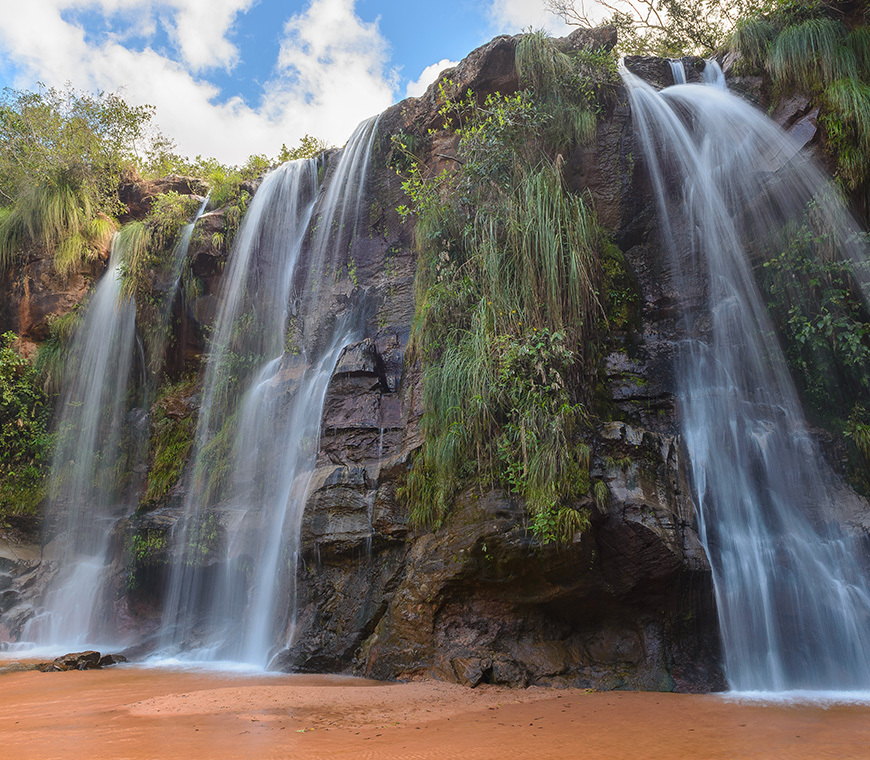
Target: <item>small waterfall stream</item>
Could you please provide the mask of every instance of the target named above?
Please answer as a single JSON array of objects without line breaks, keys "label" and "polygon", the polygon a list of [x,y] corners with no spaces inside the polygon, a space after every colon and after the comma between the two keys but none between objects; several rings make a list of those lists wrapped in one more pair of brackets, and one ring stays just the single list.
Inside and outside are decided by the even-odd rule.
[{"label": "small waterfall stream", "polygon": [[77,647],[115,640],[116,634],[109,621],[105,578],[114,523],[128,511],[117,476],[126,437],[135,434],[128,410],[128,387],[134,362],[136,313],[133,300],[121,298],[121,273],[125,255],[117,234],[113,241],[108,268],[95,289],[82,322],[76,334],[66,367],[56,431],[57,441],[51,470],[47,526],[48,542],[44,550],[55,571],[36,615],[25,625],[21,640],[38,646]]},{"label": "small waterfall stream", "polygon": [[358,127],[320,188],[317,160],[291,161],[266,176],[244,220],[233,249],[209,356],[190,484],[183,517],[173,533],[173,566],[161,632],[161,651],[197,659],[230,659],[263,666],[292,639],[295,617],[295,587],[302,514],[318,448],[321,417],[329,381],[343,348],[359,334],[362,311],[350,297],[340,314],[324,311],[343,268],[352,269],[351,247],[357,235],[369,158],[378,122],[373,118]]},{"label": "small waterfall stream", "polygon": [[[800,152],[801,146],[757,110],[719,87],[678,85],[659,92],[625,70],[633,121],[658,204],[663,245],[670,257],[676,293],[703,293],[705,303],[685,311],[685,337],[678,351],[683,436],[691,460],[702,535],[713,569],[728,682],[737,691],[870,690],[870,588],[851,539],[826,519],[835,492],[834,479],[810,433],[751,268],[759,256],[787,245],[786,222],[800,218],[811,201],[826,221],[843,257],[866,261],[867,255],[825,180]],[[719,84],[715,70],[707,81]]]},{"label": "small waterfall stream", "polygon": [[[122,295],[122,272],[126,257],[121,234],[114,235],[108,267],[93,292],[84,317],[77,330],[65,368],[56,429],[57,440],[51,471],[44,555],[54,571],[35,615],[25,625],[17,648],[77,648],[85,645],[114,648],[124,643],[112,614],[113,592],[109,577],[113,554],[114,529],[118,521],[128,515],[135,504],[136,483],[127,481],[128,464],[143,456],[147,439],[147,403],[141,408],[130,408],[136,362],[145,373],[145,357],[136,335],[136,310],[134,300]],[[167,323],[180,282],[181,267],[187,254],[194,227],[207,205],[206,197],[192,221],[183,228],[172,253],[169,290],[164,297],[160,318]],[[166,339],[152,350],[162,356]]]}]

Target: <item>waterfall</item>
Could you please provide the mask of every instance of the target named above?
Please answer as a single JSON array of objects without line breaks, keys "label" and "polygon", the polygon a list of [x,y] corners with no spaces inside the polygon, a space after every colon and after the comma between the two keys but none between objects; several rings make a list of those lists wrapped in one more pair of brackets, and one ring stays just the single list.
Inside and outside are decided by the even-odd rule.
[{"label": "waterfall", "polygon": [[673,79],[674,84],[685,84],[687,80],[684,64],[681,59],[669,59],[669,64]]},{"label": "waterfall", "polygon": [[291,642],[295,621],[296,574],[303,508],[318,449],[321,417],[329,380],[343,348],[361,332],[362,309],[347,292],[335,298],[332,291],[351,278],[353,243],[358,233],[367,168],[377,122],[373,118],[358,127],[320,187],[317,160],[291,161],[267,175],[252,202],[233,247],[208,361],[185,514],[172,533],[172,569],[161,631],[161,651],[198,659],[231,659],[266,667],[276,651]]},{"label": "waterfall", "polygon": [[122,450],[129,447],[129,438],[136,434],[134,418],[128,412],[128,386],[134,361],[135,341],[135,304],[121,295],[121,272],[125,254],[117,234],[113,240],[108,268],[94,291],[67,360],[56,429],[57,438],[51,470],[44,557],[55,571],[36,613],[24,627],[20,641],[38,645],[72,648],[116,640],[117,632],[110,623],[111,596],[106,582],[114,524],[130,509],[117,473],[124,467]]},{"label": "waterfall", "polygon": [[704,83],[722,90],[726,90],[727,86],[723,70],[717,61],[713,59],[707,59],[705,62],[705,67],[702,72],[702,78]]},{"label": "waterfall", "polygon": [[704,296],[684,307],[684,337],[676,359],[683,438],[691,461],[701,534],[712,566],[728,682],[737,691],[870,690],[870,589],[852,540],[827,517],[835,508],[835,480],[807,427],[797,395],[753,275],[753,263],[787,246],[787,222],[802,218],[810,202],[844,257],[866,262],[867,254],[829,184],[800,152],[801,145],[750,105],[719,88],[691,85],[674,86],[659,92],[624,70],[635,126],[658,205],[663,247],[669,253],[675,292]]}]

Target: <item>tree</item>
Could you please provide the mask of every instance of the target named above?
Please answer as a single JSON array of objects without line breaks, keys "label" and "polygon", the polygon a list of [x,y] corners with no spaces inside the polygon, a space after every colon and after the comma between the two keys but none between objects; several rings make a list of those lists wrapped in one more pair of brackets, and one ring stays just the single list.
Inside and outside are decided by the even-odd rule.
[{"label": "tree", "polygon": [[52,252],[59,271],[71,270],[82,258],[106,245],[116,225],[110,219],[124,209],[117,194],[123,172],[140,170],[158,152],[167,152],[173,144],[151,125],[155,110],[153,106],[131,106],[115,93],[88,94],[68,86],[63,89],[40,87],[34,92],[5,88],[0,96],[0,270],[7,268],[26,245],[33,242]]},{"label": "tree", "polygon": [[288,149],[286,144],[282,144],[280,153],[277,158],[277,163],[283,163],[289,160],[308,158],[314,158],[329,147],[327,142],[319,138],[306,134],[301,138],[300,143],[296,148]]},{"label": "tree", "polygon": [[589,13],[595,5],[613,15],[606,21],[616,27],[619,35],[619,47],[624,53],[639,54],[651,54],[674,57],[690,54],[708,55],[723,46],[738,20],[752,12],[763,10],[771,4],[770,0],[698,0],[691,2],[684,0],[594,0],[588,4],[586,0],[545,0],[546,8],[569,24],[586,27],[596,26]]}]

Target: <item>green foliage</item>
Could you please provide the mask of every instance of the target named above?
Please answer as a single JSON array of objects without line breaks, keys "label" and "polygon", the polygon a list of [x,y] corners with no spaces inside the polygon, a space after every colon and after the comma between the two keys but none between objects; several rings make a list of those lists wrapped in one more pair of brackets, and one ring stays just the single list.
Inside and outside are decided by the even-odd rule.
[{"label": "green foliage", "polygon": [[151,529],[140,529],[133,533],[129,538],[127,553],[129,564],[128,568],[127,591],[134,591],[140,587],[142,572],[146,566],[154,564],[156,556],[164,552],[167,548],[167,539],[164,532]]},{"label": "green foliage", "polygon": [[49,322],[49,337],[41,345],[34,364],[34,369],[46,393],[54,395],[60,393],[69,352],[77,329],[80,323],[83,311],[78,306],[64,315],[52,317]]},{"label": "green foliage", "polygon": [[68,87],[62,89],[40,87],[36,93],[5,88],[0,97],[0,197],[11,204],[28,189],[50,183],[57,172],[70,172],[80,178],[86,195],[95,209],[111,215],[118,211],[117,188],[122,171],[148,151],[155,142],[166,141],[151,126],[154,110],[153,106],[129,106],[118,94],[104,93],[93,95]]},{"label": "green foliage", "polygon": [[827,83],[854,73],[856,64],[853,51],[843,45],[846,34],[845,26],[841,22],[828,18],[811,18],[799,24],[786,26],[775,38],[770,45],[765,66],[780,84],[791,84],[808,91],[818,90]]},{"label": "green foliage", "polygon": [[834,81],[824,90],[823,97],[826,107],[826,112],[821,121],[825,127],[829,145],[837,155],[839,167],[839,175],[849,189],[856,190],[866,181],[868,169],[867,163],[870,158],[870,83],[860,81],[849,77]]},{"label": "green foliage", "polygon": [[756,16],[751,16],[738,21],[731,38],[731,44],[733,48],[739,50],[751,67],[757,69],[764,67],[766,62],[771,42],[777,37],[778,29],[775,24],[766,17]]},{"label": "green foliage", "polygon": [[762,283],[774,321],[780,328],[787,360],[798,385],[817,416],[825,420],[846,418],[856,398],[870,398],[870,317],[852,277],[852,266],[827,255],[832,245],[827,233],[815,229],[809,221],[787,231],[788,247],[768,260],[764,265]]},{"label": "green foliage", "polygon": [[750,68],[764,68],[770,73],[778,90],[796,87],[817,98],[822,107],[820,123],[824,128],[829,150],[837,157],[838,177],[845,187],[854,192],[866,211],[870,208],[870,37],[866,21],[849,29],[838,3],[832,2],[790,0],[768,3],[759,11],[741,21],[732,39],[732,47],[742,53]]},{"label": "green foliage", "polygon": [[154,199],[146,221],[150,235],[150,246],[153,250],[168,252],[173,248],[183,227],[189,224],[199,205],[199,199],[190,195],[182,195],[174,191],[158,194]]},{"label": "green foliage", "polygon": [[93,256],[101,249],[105,248],[115,229],[114,224],[103,214],[95,215],[93,203],[81,174],[74,170],[58,169],[49,173],[42,183],[25,186],[13,205],[5,209],[0,219],[0,271],[7,269],[12,263],[15,256],[28,241],[54,252],[55,267],[62,273],[67,273],[88,256]]},{"label": "green foliage", "polygon": [[63,90],[42,88],[35,93],[5,89],[0,98],[0,203],[5,209],[0,216],[0,268],[7,268],[24,245],[32,243],[54,251],[56,265],[61,272],[69,271],[90,254],[106,246],[115,226],[109,220],[122,210],[117,192],[122,176],[141,163],[143,157],[157,144],[166,145],[167,141],[149,125],[155,109],[149,106],[130,106],[116,94],[90,95],[68,87]]},{"label": "green foliage", "polygon": [[196,417],[185,405],[183,399],[193,394],[196,384],[196,377],[191,377],[163,387],[152,409],[151,422],[151,435],[149,447],[149,465],[146,490],[141,501],[143,507],[150,508],[160,504],[181,476],[193,445],[196,428]]},{"label": "green foliage", "polygon": [[219,546],[221,535],[218,520],[213,512],[202,512],[194,517],[193,522],[188,531],[188,545],[184,555],[186,563],[195,566],[203,565]]},{"label": "green foliage", "polygon": [[234,450],[238,419],[237,412],[228,417],[216,434],[210,436],[197,457],[194,475],[196,483],[196,492],[202,494],[202,500],[204,504],[213,503],[220,494],[225,493],[233,474]]},{"label": "green foliage", "polygon": [[594,137],[597,116],[605,102],[613,98],[620,83],[615,55],[604,51],[579,51],[568,54],[559,50],[554,41],[543,32],[533,32],[521,36],[516,49],[517,70],[521,84],[534,92],[539,112],[546,113],[548,118],[542,122],[544,142],[557,150],[563,150],[575,143],[586,143]]},{"label": "green foliage", "polygon": [[[690,54],[707,55],[722,47],[738,20],[750,12],[768,8],[771,4],[766,0],[697,0],[690,2],[683,0],[633,0],[627,3],[616,0],[597,0],[596,6],[613,14],[606,22],[616,27],[619,47],[623,54],[657,55],[664,57],[679,57]],[[597,23],[586,14],[586,4],[580,0],[545,0],[545,7],[568,23],[592,28]]]},{"label": "green foliage", "polygon": [[45,479],[51,442],[48,430],[50,412],[45,392],[41,388],[37,374],[30,365],[12,346],[18,336],[12,333],[5,333],[0,344],[0,519],[11,515],[33,514],[45,495]]},{"label": "green foliage", "polygon": [[116,245],[121,247],[123,258],[123,267],[122,271],[123,283],[122,291],[125,297],[135,297],[136,293],[148,289],[150,282],[148,278],[147,265],[149,257],[150,237],[150,231],[144,221],[132,221],[121,227]]},{"label": "green foliage", "polygon": [[[588,513],[577,504],[589,491],[586,398],[589,349],[602,309],[598,294],[603,279],[598,255],[603,242],[595,218],[585,200],[564,190],[558,161],[548,157],[547,132],[567,105],[592,115],[599,109],[601,89],[576,74],[587,61],[555,51],[550,41],[537,34],[526,37],[517,50],[525,77],[545,88],[542,92],[527,90],[508,97],[493,94],[481,105],[471,92],[450,97],[451,82],[440,84],[445,127],[459,134],[456,167],[428,176],[406,148],[412,142],[402,135],[395,142],[406,158],[393,164],[407,167],[404,186],[412,205],[399,210],[405,217],[415,216],[418,248],[417,308],[409,355],[423,363],[424,443],[400,492],[410,506],[412,522],[418,526],[438,526],[446,517],[456,493],[472,481],[486,487],[500,483],[518,495],[528,507],[531,528],[542,542],[566,541],[588,525]],[[612,66],[609,56],[601,57],[601,67]],[[570,144],[579,136],[575,133],[564,138]]]},{"label": "green foliage", "polygon": [[604,309],[610,326],[620,331],[637,327],[640,319],[639,308],[640,297],[636,281],[628,272],[623,254],[616,245],[608,241],[602,241],[600,257],[603,279]]},{"label": "green foliage", "polygon": [[290,149],[283,143],[281,149],[276,159],[277,163],[283,163],[287,161],[293,160],[315,158],[329,148],[328,142],[307,134],[301,138],[300,143],[297,147]]}]

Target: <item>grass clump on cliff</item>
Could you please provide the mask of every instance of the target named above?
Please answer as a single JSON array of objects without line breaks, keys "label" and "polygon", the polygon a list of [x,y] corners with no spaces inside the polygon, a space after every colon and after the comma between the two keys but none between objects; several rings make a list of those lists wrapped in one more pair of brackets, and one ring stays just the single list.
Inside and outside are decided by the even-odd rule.
[{"label": "grass clump on cliff", "polygon": [[796,88],[816,99],[822,109],[819,121],[824,130],[828,148],[838,160],[838,177],[845,187],[856,193],[865,213],[870,211],[870,35],[866,15],[845,16],[836,2],[777,2],[765,12],[751,15],[741,21],[732,38],[732,47],[741,52],[748,66],[766,70],[772,77],[777,89]]},{"label": "grass clump on cliff", "polygon": [[0,95],[0,268],[7,269],[28,244],[52,251],[58,272],[65,273],[106,248],[116,225],[112,220],[123,208],[117,193],[122,178],[132,167],[145,165],[154,151],[163,149],[170,143],[150,126],[155,110],[150,106],[130,106],[116,94],[93,95],[70,88],[42,88],[35,92],[4,89]]},{"label": "grass clump on cliff", "polygon": [[34,514],[45,495],[45,484],[51,440],[48,430],[50,413],[47,397],[33,368],[12,346],[18,337],[13,333],[5,333],[0,344],[0,520],[13,516]]},{"label": "grass clump on cliff", "polygon": [[590,138],[615,67],[608,53],[596,53],[602,64],[594,79],[583,75],[592,55],[570,56],[556,49],[552,41],[537,33],[525,36],[517,47],[517,64],[525,89],[511,96],[493,94],[480,104],[473,93],[456,93],[450,81],[440,84],[445,128],[459,136],[455,160],[438,174],[428,173],[400,138],[400,161],[412,206],[399,208],[402,214],[415,216],[419,258],[416,284],[417,308],[410,348],[411,356],[423,364],[423,444],[401,490],[416,526],[437,526],[446,518],[457,492],[470,484],[506,487],[526,503],[533,532],[542,542],[565,541],[588,526],[589,513],[582,505],[592,500],[589,473],[589,379],[594,373],[594,336],[606,310],[600,294],[604,279],[599,256],[605,242],[588,199],[565,190],[559,152]]}]

